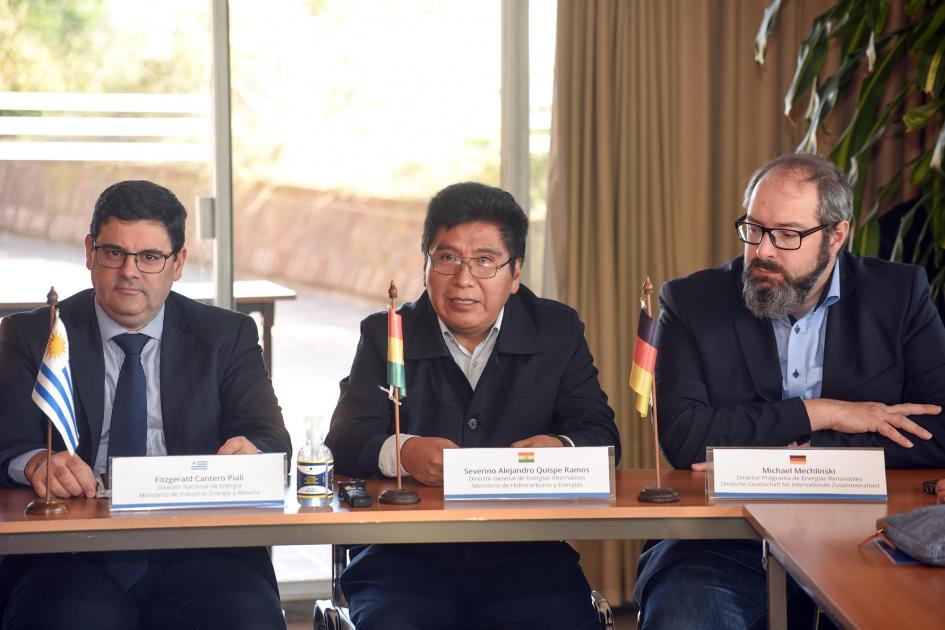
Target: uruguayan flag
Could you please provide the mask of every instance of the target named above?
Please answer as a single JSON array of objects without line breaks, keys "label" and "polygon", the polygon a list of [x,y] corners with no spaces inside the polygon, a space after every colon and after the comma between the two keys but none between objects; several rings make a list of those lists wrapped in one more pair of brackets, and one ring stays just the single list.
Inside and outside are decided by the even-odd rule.
[{"label": "uruguayan flag", "polygon": [[75,453],[78,441],[74,407],[72,378],[69,363],[69,347],[66,330],[57,312],[57,317],[50,335],[32,394],[33,401],[50,419],[60,433],[70,453]]}]

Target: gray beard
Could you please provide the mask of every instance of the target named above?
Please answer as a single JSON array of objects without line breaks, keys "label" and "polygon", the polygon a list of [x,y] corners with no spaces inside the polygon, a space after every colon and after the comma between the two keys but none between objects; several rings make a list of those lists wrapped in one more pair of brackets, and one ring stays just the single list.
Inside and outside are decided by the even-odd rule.
[{"label": "gray beard", "polygon": [[[829,239],[824,238],[814,269],[808,274],[799,278],[790,278],[777,263],[756,259],[743,269],[743,299],[746,307],[756,318],[775,319],[795,312],[806,300],[830,262],[829,247]],[[781,272],[784,282],[780,285],[763,285],[752,276],[751,271],[755,268]]]}]

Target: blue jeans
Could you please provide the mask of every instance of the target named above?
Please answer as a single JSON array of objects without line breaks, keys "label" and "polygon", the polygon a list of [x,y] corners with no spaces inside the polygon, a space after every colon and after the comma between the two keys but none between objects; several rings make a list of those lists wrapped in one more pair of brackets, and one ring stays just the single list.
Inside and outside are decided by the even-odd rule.
[{"label": "blue jeans", "polygon": [[[738,540],[663,540],[647,546],[641,556],[633,599],[641,612],[639,630],[671,630],[762,629],[767,627],[767,597],[766,576],[762,561],[762,546],[760,541]],[[816,607],[792,579],[788,579],[788,628],[813,628]]]},{"label": "blue jeans", "polygon": [[565,543],[555,542],[513,543],[371,545],[359,551],[341,576],[341,585],[349,604],[349,611],[358,630],[498,629],[589,630],[599,627],[590,597],[590,588],[578,564],[578,554]]}]

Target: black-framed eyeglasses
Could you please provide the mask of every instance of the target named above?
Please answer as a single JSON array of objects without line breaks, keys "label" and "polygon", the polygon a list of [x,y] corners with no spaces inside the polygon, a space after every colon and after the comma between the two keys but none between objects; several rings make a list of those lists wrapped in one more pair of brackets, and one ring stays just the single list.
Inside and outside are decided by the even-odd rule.
[{"label": "black-framed eyeglasses", "polygon": [[761,243],[765,234],[769,235],[769,240],[774,247],[783,250],[796,250],[800,248],[804,238],[823,229],[833,227],[836,223],[827,223],[802,231],[785,228],[768,228],[748,221],[740,220],[735,225],[740,240],[748,244],[757,245]]},{"label": "black-framed eyeglasses", "polygon": [[443,275],[455,275],[459,273],[462,265],[466,264],[472,276],[481,279],[487,279],[495,277],[499,270],[511,262],[511,258],[504,263],[498,264],[492,257],[484,255],[469,257],[462,257],[447,251],[442,252],[427,253],[434,271]]},{"label": "black-framed eyeglasses", "polygon": [[159,251],[149,250],[138,252],[127,252],[118,247],[111,245],[93,245],[95,259],[97,263],[107,268],[118,269],[124,266],[128,256],[133,256],[137,269],[143,273],[161,273],[164,269],[168,258],[175,256],[176,252],[165,254]]}]

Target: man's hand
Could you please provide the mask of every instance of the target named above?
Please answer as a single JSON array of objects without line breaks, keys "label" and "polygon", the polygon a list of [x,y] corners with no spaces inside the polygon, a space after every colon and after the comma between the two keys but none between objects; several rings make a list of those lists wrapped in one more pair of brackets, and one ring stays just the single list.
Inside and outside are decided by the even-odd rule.
[{"label": "man's hand", "polygon": [[942,479],[937,482],[936,487],[936,498],[938,503],[945,503],[945,479]]},{"label": "man's hand", "polygon": [[941,411],[941,407],[937,405],[906,403],[890,405],[874,402],[850,402],[827,399],[803,400],[807,410],[813,431],[829,429],[846,433],[857,433],[876,432],[904,447],[911,448],[914,444],[901,433],[902,431],[910,433],[924,440],[930,439],[933,435],[921,426],[909,419],[909,415],[938,415]]},{"label": "man's hand", "polygon": [[539,434],[514,442],[510,446],[513,448],[529,448],[552,447],[560,447],[564,446],[563,442],[558,437],[545,434]]},{"label": "man's hand", "polygon": [[67,451],[53,453],[51,459],[47,462],[47,451],[41,451],[32,457],[27,463],[24,472],[38,496],[42,497],[46,496],[46,486],[47,464],[50,468],[50,496],[57,498],[81,497],[94,498],[96,494],[96,483],[92,469],[79,457],[71,454]]},{"label": "man's hand", "polygon": [[242,454],[253,454],[261,452],[253,443],[243,436],[235,436],[227,440],[220,448],[217,453],[219,455]]},{"label": "man's hand", "polygon": [[442,485],[443,479],[443,449],[458,448],[457,444],[446,438],[432,437],[413,437],[402,444],[401,451],[401,464],[413,477],[422,483],[432,486]]}]

